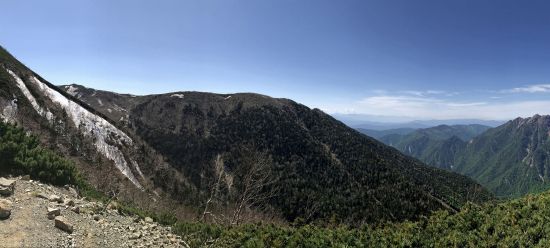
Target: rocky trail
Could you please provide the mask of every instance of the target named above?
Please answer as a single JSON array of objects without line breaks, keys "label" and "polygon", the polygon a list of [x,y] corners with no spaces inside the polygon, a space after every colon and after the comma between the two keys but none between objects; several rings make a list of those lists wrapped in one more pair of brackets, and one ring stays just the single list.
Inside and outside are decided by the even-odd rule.
[{"label": "rocky trail", "polygon": [[0,177],[0,247],[94,247],[189,247],[180,237],[171,233],[170,227],[161,226],[148,217],[144,220],[134,216],[124,216],[119,214],[117,210],[105,209],[103,204],[80,198],[74,189],[67,187],[61,188],[47,185],[20,177],[7,179]]}]

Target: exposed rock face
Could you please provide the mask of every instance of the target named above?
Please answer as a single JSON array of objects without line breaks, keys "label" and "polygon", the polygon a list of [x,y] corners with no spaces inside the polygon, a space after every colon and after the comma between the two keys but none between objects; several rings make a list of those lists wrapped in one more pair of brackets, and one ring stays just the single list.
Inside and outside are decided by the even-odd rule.
[{"label": "exposed rock face", "polygon": [[66,232],[71,233],[73,232],[73,225],[70,223],[68,221],[65,217],[60,216],[56,216],[58,217],[55,217],[55,227],[56,227]]},{"label": "exposed rock face", "polygon": [[11,216],[12,202],[8,200],[3,199],[1,200],[0,201],[0,218],[1,220],[9,218],[10,214]]},{"label": "exposed rock face", "polygon": [[9,180],[5,178],[0,178],[0,195],[7,196],[9,196],[13,194],[15,186],[15,180]]}]

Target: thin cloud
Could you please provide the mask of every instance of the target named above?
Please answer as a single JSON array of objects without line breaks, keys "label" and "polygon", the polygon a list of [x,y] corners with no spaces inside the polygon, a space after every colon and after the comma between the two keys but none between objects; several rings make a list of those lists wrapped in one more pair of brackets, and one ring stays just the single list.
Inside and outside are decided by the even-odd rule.
[{"label": "thin cloud", "polygon": [[429,90],[421,91],[411,90],[407,90],[405,91],[400,91],[401,94],[417,96],[422,97],[433,95],[438,95],[453,96],[459,94],[456,92],[450,92],[438,90]]},{"label": "thin cloud", "polygon": [[520,87],[504,90],[500,92],[504,93],[546,93],[550,92],[550,84],[539,84],[535,85],[529,85],[524,87]]},{"label": "thin cloud", "polygon": [[398,116],[419,119],[490,119],[499,120],[512,119],[519,116],[524,117],[531,116],[535,114],[548,114],[550,110],[550,100],[530,100],[509,102],[493,101],[452,101],[448,99],[435,97],[422,97],[411,95],[383,95],[367,97],[359,101],[347,105],[330,108],[322,108],[333,114],[351,114],[349,113],[382,116]]}]

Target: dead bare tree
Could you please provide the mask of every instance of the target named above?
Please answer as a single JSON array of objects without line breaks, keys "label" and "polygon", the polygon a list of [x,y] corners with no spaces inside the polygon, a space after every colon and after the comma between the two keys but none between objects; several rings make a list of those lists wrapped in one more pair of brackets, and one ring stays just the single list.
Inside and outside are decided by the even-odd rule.
[{"label": "dead bare tree", "polygon": [[205,206],[202,214],[200,220],[201,222],[205,220],[206,216],[209,215],[213,216],[213,218],[216,223],[216,219],[215,216],[212,212],[211,213],[209,208],[212,203],[217,196],[219,191],[221,182],[224,175],[224,171],[223,162],[221,155],[218,154],[214,163],[214,168],[216,175],[217,173],[217,178],[215,182],[213,184],[210,190],[210,195],[205,204]]},{"label": "dead bare tree", "polygon": [[248,154],[250,156],[245,160],[245,164],[241,165],[244,170],[241,187],[240,195],[237,199],[236,206],[231,221],[231,225],[237,225],[242,222],[243,213],[247,210],[254,208],[252,207],[260,208],[262,204],[276,195],[278,191],[274,184],[277,181],[272,172],[271,166],[272,162],[270,158],[264,153],[253,152]]}]

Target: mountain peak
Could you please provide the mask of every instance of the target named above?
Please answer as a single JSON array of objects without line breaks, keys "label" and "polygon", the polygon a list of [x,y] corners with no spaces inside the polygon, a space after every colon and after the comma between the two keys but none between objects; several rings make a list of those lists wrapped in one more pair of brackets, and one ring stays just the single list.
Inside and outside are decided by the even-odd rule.
[{"label": "mountain peak", "polygon": [[520,128],[526,126],[526,125],[531,126],[535,125],[540,127],[549,128],[550,128],[550,115],[543,115],[535,114],[535,115],[531,117],[523,118],[519,117],[509,122],[509,123],[513,125],[517,128]]}]

